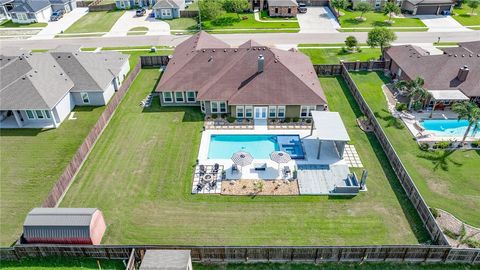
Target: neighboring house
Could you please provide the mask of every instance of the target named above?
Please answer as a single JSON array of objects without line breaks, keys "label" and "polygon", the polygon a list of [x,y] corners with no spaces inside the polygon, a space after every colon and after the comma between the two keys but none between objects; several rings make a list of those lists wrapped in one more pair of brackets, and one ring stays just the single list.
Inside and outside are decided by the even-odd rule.
[{"label": "neighboring house", "polygon": [[[383,9],[384,5],[390,0],[351,0],[353,8],[355,8],[357,4],[363,2],[367,2],[371,5],[373,10],[379,11],[379,10]],[[401,7],[404,0],[395,0],[395,3],[397,3],[397,5]]]},{"label": "neighboring house", "polygon": [[262,10],[268,8],[267,4],[267,0],[249,0],[249,1],[251,8],[252,11],[257,10]]},{"label": "neighboring house", "polygon": [[454,0],[404,0],[401,7],[403,12],[407,12],[413,15],[439,15],[445,12],[452,13],[454,7],[457,1]]},{"label": "neighboring house", "polygon": [[294,17],[297,15],[298,11],[298,5],[296,0],[268,0],[268,6],[269,16],[276,17]]},{"label": "neighboring house", "polygon": [[453,100],[458,100],[459,97],[466,97],[480,104],[480,41],[472,42],[460,43],[459,47],[443,48],[444,53],[437,55],[431,55],[419,47],[410,45],[395,46],[388,48],[385,52],[384,57],[387,62],[386,67],[389,71],[392,77],[397,80],[411,80],[418,76],[422,77],[425,81],[424,87],[439,99],[443,99],[442,106],[449,106]]},{"label": "neighboring house", "polygon": [[22,243],[30,244],[78,244],[99,245],[106,229],[106,223],[102,213],[99,209],[93,208],[35,208],[28,213],[23,225]]},{"label": "neighboring house", "polygon": [[76,0],[49,0],[51,4],[52,11],[62,10],[63,11],[66,13],[70,12],[71,11],[77,7],[76,2]]},{"label": "neighboring house", "polygon": [[48,0],[15,0],[13,3],[13,8],[10,12],[11,19],[14,23],[27,24],[41,22],[48,22],[50,19],[52,13],[51,4]]},{"label": "neighboring house", "polygon": [[146,251],[141,263],[139,270],[192,270],[192,263],[191,259],[190,250],[151,250],[146,250]]},{"label": "neighboring house", "polygon": [[100,106],[105,105],[119,88],[129,70],[128,56],[117,52],[103,52],[99,53],[83,52],[68,52],[55,51],[51,52],[23,54],[19,56],[12,56],[0,55],[0,111],[0,128],[57,128],[69,114],[75,106]]},{"label": "neighboring house", "polygon": [[117,9],[132,9],[138,7],[151,7],[155,5],[156,4],[156,0],[117,0],[115,1]]},{"label": "neighboring house", "polygon": [[179,18],[180,16],[180,12],[181,10],[185,10],[185,0],[158,0],[156,4],[152,8],[155,15],[155,18],[160,19],[168,19]]},{"label": "neighboring house", "polygon": [[11,19],[10,14],[10,10],[13,9],[13,1],[15,0],[0,0],[0,22],[4,21],[5,20],[9,20]]},{"label": "neighboring house", "polygon": [[253,118],[257,119],[278,118],[304,118],[311,117],[310,111],[326,109],[326,99],[310,59],[302,53],[294,50],[286,51],[261,45],[253,41],[249,41],[237,47],[232,47],[207,33],[201,31],[177,46],[156,89],[159,94],[162,106],[200,106],[202,112],[208,115],[214,114],[218,115],[227,114],[237,118]]}]

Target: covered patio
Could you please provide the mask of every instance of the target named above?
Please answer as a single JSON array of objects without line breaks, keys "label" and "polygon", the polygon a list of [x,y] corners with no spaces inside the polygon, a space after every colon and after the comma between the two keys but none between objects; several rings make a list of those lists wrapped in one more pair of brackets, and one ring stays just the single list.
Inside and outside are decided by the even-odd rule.
[{"label": "covered patio", "polygon": [[433,111],[441,109],[446,109],[444,108],[449,107],[454,103],[452,102],[464,101],[468,101],[469,99],[464,93],[459,90],[428,90],[431,96],[431,99],[428,107]]},{"label": "covered patio", "polygon": [[[345,146],[350,139],[346,129],[340,116],[338,112],[318,111],[311,111],[313,123],[310,134],[312,138],[315,138],[318,142],[317,153],[316,158],[321,160],[322,156],[322,152],[324,148],[324,144],[329,144],[335,152],[339,159],[343,159],[344,152]],[[331,154],[331,152],[327,154]]]}]

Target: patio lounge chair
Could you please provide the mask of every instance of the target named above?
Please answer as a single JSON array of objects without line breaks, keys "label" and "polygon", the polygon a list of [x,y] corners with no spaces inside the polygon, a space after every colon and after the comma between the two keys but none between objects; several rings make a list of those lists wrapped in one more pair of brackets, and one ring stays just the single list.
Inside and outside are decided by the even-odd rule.
[{"label": "patio lounge chair", "polygon": [[199,175],[202,176],[206,173],[206,170],[204,165],[199,165]]},{"label": "patio lounge chair", "polygon": [[217,174],[219,170],[220,165],[217,163],[215,163],[213,167],[212,172],[213,174]]},{"label": "patio lounge chair", "polygon": [[239,172],[238,167],[236,164],[233,164],[231,168],[232,175],[233,174],[235,174]]},{"label": "patio lounge chair", "polygon": [[290,170],[289,166],[284,166],[283,170],[284,178],[286,178],[291,174],[291,170]]},{"label": "patio lounge chair", "polygon": [[215,188],[217,184],[217,180],[214,180],[214,181],[210,183],[210,188],[214,189]]},{"label": "patio lounge chair", "polygon": [[254,170],[259,171],[265,171],[267,167],[267,164],[265,163],[254,163],[253,166],[254,166]]}]

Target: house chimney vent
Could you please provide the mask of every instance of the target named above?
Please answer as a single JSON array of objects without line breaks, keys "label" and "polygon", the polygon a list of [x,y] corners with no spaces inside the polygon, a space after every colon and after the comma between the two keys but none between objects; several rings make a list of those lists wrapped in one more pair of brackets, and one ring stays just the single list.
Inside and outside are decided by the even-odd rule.
[{"label": "house chimney vent", "polygon": [[457,77],[459,81],[464,82],[467,78],[469,71],[469,69],[467,65],[464,65],[461,69],[460,67]]},{"label": "house chimney vent", "polygon": [[258,65],[258,71],[256,72],[261,73],[264,71],[264,56],[260,54],[258,57],[258,61],[257,59]]}]

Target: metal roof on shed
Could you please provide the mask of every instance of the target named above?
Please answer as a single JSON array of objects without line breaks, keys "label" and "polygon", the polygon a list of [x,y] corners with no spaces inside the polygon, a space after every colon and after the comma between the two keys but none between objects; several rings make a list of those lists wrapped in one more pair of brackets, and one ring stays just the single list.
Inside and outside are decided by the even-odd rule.
[{"label": "metal roof on shed", "polygon": [[86,227],[90,226],[91,221],[93,214],[99,209],[95,208],[34,208],[27,216],[24,223],[24,227],[34,226],[45,227],[51,226],[80,227]]}]

